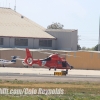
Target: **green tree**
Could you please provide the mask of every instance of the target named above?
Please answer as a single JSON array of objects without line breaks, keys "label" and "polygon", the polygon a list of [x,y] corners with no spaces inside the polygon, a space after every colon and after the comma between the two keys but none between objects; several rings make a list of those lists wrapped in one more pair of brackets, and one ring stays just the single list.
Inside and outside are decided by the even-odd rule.
[{"label": "green tree", "polygon": [[86,47],[82,47],[81,50],[86,50]]},{"label": "green tree", "polygon": [[56,22],[57,23],[52,23],[52,24],[47,26],[47,29],[63,29],[64,25],[61,24]]},{"label": "green tree", "polygon": [[81,50],[93,51],[93,48],[90,48],[82,47]]},{"label": "green tree", "polygon": [[81,50],[81,48],[79,44],[77,46],[77,50]]},{"label": "green tree", "polygon": [[93,48],[94,51],[98,51],[98,44],[94,47]]}]

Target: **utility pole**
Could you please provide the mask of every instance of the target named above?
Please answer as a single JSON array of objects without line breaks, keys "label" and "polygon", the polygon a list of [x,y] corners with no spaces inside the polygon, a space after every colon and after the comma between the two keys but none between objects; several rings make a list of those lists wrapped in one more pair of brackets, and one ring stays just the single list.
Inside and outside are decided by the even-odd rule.
[{"label": "utility pole", "polygon": [[98,51],[100,51],[100,16],[99,18],[99,36],[98,47]]}]

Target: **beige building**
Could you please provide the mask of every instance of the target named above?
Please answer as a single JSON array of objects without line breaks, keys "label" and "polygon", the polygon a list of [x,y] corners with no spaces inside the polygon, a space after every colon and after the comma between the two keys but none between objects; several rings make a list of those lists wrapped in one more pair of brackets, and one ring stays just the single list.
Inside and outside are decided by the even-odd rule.
[{"label": "beige building", "polygon": [[40,48],[45,49],[60,49],[73,50],[77,50],[77,30],[62,30],[64,29],[58,30],[47,30],[41,26],[30,20],[24,16],[9,8],[0,8],[0,47],[7,48],[29,48],[36,49]]},{"label": "beige building", "polygon": [[62,49],[63,50],[69,50],[74,51],[72,50],[76,51],[77,50],[78,38],[77,34],[77,30],[72,29],[74,30],[62,29],[64,30],[60,29],[47,29],[46,32],[53,36],[57,38],[56,43],[56,47],[54,47],[58,50]]}]

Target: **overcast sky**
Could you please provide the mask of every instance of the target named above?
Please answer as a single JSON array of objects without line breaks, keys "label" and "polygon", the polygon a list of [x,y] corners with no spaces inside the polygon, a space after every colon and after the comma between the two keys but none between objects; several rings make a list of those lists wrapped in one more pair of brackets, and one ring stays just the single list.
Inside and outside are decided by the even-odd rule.
[{"label": "overcast sky", "polygon": [[99,25],[100,7],[100,0],[5,0],[0,0],[0,6],[3,7],[9,7],[13,9],[14,9],[15,3],[15,1],[16,1],[16,11],[21,14],[25,16],[38,24],[46,28],[48,28],[46,27],[54,22],[58,22],[64,25],[64,29],[78,29],[78,35],[80,36],[80,40],[78,42],[82,48],[83,46],[88,47],[92,47],[98,44],[99,34]]}]

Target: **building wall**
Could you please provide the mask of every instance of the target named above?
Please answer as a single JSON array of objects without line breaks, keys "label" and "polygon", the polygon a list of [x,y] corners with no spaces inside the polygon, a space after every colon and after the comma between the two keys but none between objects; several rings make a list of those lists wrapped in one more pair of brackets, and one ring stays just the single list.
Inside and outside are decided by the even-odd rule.
[{"label": "building wall", "polygon": [[78,35],[77,31],[73,31],[75,32],[71,32],[71,50],[75,50],[76,52],[77,48],[78,40]]},{"label": "building wall", "polygon": [[[52,47],[39,47],[39,39],[34,39],[33,46],[34,44],[34,49],[41,49],[39,48],[44,49],[55,49],[56,44],[56,40],[52,40]],[[49,40],[47,39],[45,39],[45,40]],[[43,40],[44,40],[44,39],[43,39]]]},{"label": "building wall", "polygon": [[4,43],[3,47],[10,47],[10,44],[9,46],[10,42],[8,37],[5,37],[4,39]]},{"label": "building wall", "polygon": [[33,41],[34,49],[38,49],[39,47],[39,39],[33,39]]},{"label": "building wall", "polygon": [[[11,56],[20,56],[20,58],[25,59],[26,55],[25,49],[22,50],[18,49],[9,49],[11,50],[8,49],[4,50],[0,49],[0,59],[1,59],[11,60],[12,59]],[[49,56],[51,54],[46,54],[38,52],[39,51],[34,51],[30,50],[30,51],[32,55],[33,59],[43,59]],[[7,67],[24,67],[23,63],[22,65],[22,60],[17,60],[16,64],[11,64],[5,66]],[[46,50],[46,52],[53,53],[58,52],[56,51]],[[59,54],[61,53],[63,52],[59,52]],[[65,54],[67,53],[62,53]],[[0,66],[2,66],[1,64]]]},{"label": "building wall", "polygon": [[[0,47],[7,48],[16,48],[14,47],[19,48],[27,48],[34,49],[32,48],[36,49],[39,49],[40,48],[39,45],[39,39],[28,38],[28,46],[15,46],[15,38],[11,37],[4,37],[4,42],[3,40],[4,44],[5,45],[0,45]],[[56,44],[56,40],[52,40],[52,47],[41,47],[44,49],[55,49],[55,44],[56,46],[55,42]],[[25,37],[25,39],[26,39],[26,38]]]},{"label": "building wall", "polygon": [[62,31],[64,30],[60,31],[62,30],[58,31],[53,31],[53,28],[52,30],[48,30],[47,28],[46,32],[47,32],[51,35],[57,38],[56,45],[56,49],[61,50],[77,50],[78,39],[77,34],[77,30],[76,30],[72,32]]},{"label": "building wall", "polygon": [[[96,52],[90,52],[80,51],[74,52],[70,52],[64,51],[66,52],[55,50],[48,50],[45,52],[53,53],[58,52],[60,54],[69,54],[74,56],[61,55],[64,57],[66,57],[67,62],[75,68],[73,69],[81,69],[96,70],[100,70],[100,53]],[[16,49],[10,50],[12,49],[8,50],[4,50],[0,49],[0,59],[12,60],[10,59],[12,59],[11,56],[20,56],[20,58],[24,59],[26,56],[25,49],[23,50],[18,49],[17,51]],[[40,52],[30,50],[32,55],[34,59],[41,59],[45,58],[51,54],[38,53]],[[22,65],[22,61],[21,60],[17,60],[16,64],[6,65],[8,67],[25,67]]]},{"label": "building wall", "polygon": [[66,54],[75,55],[75,57],[71,56],[69,57],[67,56],[66,60],[73,66],[74,66],[75,69],[82,69],[95,70],[100,70],[100,53],[96,52],[90,52],[80,51],[76,52],[71,52]]},{"label": "building wall", "polygon": [[[18,48],[33,48],[33,39],[31,38],[28,39],[28,46],[15,46],[15,38],[9,38],[10,40],[10,47],[13,48],[17,47]],[[25,37],[25,39],[26,39],[26,38]]]}]

